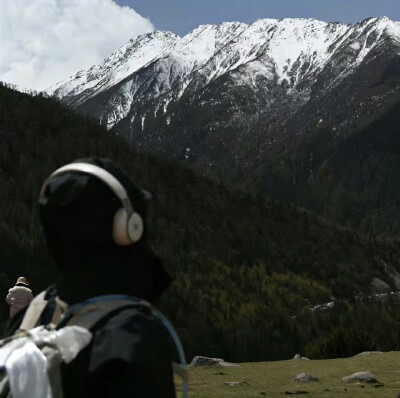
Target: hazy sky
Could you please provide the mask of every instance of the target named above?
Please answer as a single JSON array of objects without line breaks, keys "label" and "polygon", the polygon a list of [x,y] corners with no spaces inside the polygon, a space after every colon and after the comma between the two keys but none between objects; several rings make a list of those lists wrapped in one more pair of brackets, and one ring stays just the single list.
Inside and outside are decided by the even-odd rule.
[{"label": "hazy sky", "polygon": [[376,17],[385,16],[398,21],[400,20],[400,0],[116,0],[118,4],[132,7],[141,15],[150,19],[158,30],[170,30],[180,35],[184,35],[201,24],[217,24],[227,21],[237,21],[249,23],[261,18],[310,17],[327,21],[336,22],[355,23],[372,16]]},{"label": "hazy sky", "polygon": [[17,84],[21,88],[42,90],[82,70],[99,63],[131,38],[155,29],[170,30],[180,35],[184,35],[201,24],[216,24],[226,21],[239,21],[249,23],[261,18],[311,17],[327,21],[338,21],[348,23],[354,23],[371,16],[386,16],[400,22],[400,0],[115,0],[0,0],[0,81]]}]

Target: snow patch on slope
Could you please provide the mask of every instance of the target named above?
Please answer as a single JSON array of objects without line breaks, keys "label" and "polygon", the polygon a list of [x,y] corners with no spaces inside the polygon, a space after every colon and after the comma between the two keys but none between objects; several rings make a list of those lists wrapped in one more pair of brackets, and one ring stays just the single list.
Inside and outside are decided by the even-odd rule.
[{"label": "snow patch on slope", "polygon": [[126,78],[156,59],[160,57],[167,51],[174,47],[179,37],[171,32],[166,32],[156,31],[149,34],[139,36],[131,40],[119,49],[110,55],[102,64],[93,66],[86,72],[81,71],[76,75],[71,78],[57,84],[46,90],[48,94],[62,97],[66,95],[74,96],[92,88],[97,87],[95,91],[90,93],[90,97],[113,86]]}]

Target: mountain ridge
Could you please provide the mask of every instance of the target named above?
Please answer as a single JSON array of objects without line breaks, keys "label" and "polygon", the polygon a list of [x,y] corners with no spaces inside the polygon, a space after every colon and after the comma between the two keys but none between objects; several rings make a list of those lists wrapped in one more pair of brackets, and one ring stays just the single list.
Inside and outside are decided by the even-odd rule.
[{"label": "mountain ridge", "polygon": [[[331,78],[324,79],[325,89],[334,87],[349,74],[354,67],[360,65],[385,34],[398,46],[397,51],[400,55],[400,23],[383,17],[367,19],[355,25],[325,22],[314,19],[260,19],[249,25],[238,22],[223,23],[219,25],[202,25],[183,37],[170,32],[157,31],[139,36],[125,44],[101,63],[77,74],[49,88],[46,92],[63,99],[67,104],[78,109],[98,95],[119,85],[119,89],[109,97],[107,103],[98,104],[97,116],[109,129],[128,116],[131,120],[130,130],[134,130],[133,119],[140,116],[143,125],[147,115],[134,109],[137,102],[148,102],[148,111],[156,114],[161,107],[165,116],[170,101],[179,101],[185,93],[194,100],[197,94],[219,78],[229,75],[235,80],[234,85],[239,86],[243,85],[266,98],[267,105],[278,101],[267,93],[283,85],[284,96],[296,98],[296,104],[291,104],[292,114],[310,100],[311,90],[303,87],[317,82],[318,76],[344,46],[348,52],[343,60],[339,56],[336,69],[342,69]],[[151,81],[139,78],[147,68],[151,70],[148,74]],[[167,122],[174,115],[168,115],[163,122]]]},{"label": "mountain ridge", "polygon": [[[158,31],[133,39],[101,64],[53,88],[51,92],[72,108],[92,116],[113,132],[126,135],[136,146],[162,152],[200,168],[206,173],[227,177],[232,181],[251,186],[271,197],[291,200],[300,205],[313,202],[310,192],[316,188],[311,184],[329,159],[321,157],[334,153],[337,146],[363,131],[371,123],[400,102],[400,23],[385,17],[367,19],[354,25],[331,23],[310,19],[259,20],[250,25],[235,22],[218,25],[202,25],[182,38],[172,33]],[[324,180],[319,179],[322,191],[326,189]],[[345,222],[341,215],[337,220]]]}]

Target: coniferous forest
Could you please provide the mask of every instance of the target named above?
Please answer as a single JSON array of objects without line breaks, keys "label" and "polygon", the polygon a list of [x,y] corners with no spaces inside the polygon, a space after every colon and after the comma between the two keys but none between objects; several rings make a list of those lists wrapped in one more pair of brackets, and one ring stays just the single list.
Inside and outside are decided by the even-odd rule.
[{"label": "coniferous forest", "polygon": [[335,126],[329,123],[322,123],[304,137],[294,137],[289,146],[279,157],[280,164],[274,158],[260,168],[252,182],[258,190],[278,198],[285,198],[296,204],[306,207],[343,225],[350,225],[367,234],[383,234],[389,236],[399,236],[400,232],[400,184],[400,159],[399,155],[400,141],[400,102],[398,101],[376,110],[371,116],[370,121],[365,121],[362,127],[356,127],[362,123],[358,120],[352,121],[350,130],[342,136],[337,136]]},{"label": "coniferous forest", "polygon": [[[189,358],[195,355],[219,356],[232,361],[252,361],[291,358],[296,352],[305,353],[314,358],[353,355],[354,351],[366,349],[390,350],[400,347],[400,318],[397,314],[400,302],[396,295],[388,295],[378,299],[371,296],[372,281],[377,277],[395,290],[393,275],[400,271],[400,245],[396,239],[384,239],[372,231],[362,234],[286,202],[271,200],[259,194],[230,186],[218,178],[206,176],[162,155],[138,151],[123,136],[109,132],[88,117],[72,112],[56,100],[37,95],[31,96],[0,85],[0,291],[4,298],[18,276],[25,275],[30,281],[35,295],[57,279],[57,273],[46,248],[39,223],[36,204],[42,182],[56,168],[77,158],[92,156],[107,157],[126,170],[136,184],[150,191],[153,196],[148,223],[150,243],[175,281],[157,305],[173,323],[182,339]],[[336,304],[330,309],[311,309],[315,305],[328,302],[336,298]],[[8,305],[0,299],[1,322],[8,317]]]}]

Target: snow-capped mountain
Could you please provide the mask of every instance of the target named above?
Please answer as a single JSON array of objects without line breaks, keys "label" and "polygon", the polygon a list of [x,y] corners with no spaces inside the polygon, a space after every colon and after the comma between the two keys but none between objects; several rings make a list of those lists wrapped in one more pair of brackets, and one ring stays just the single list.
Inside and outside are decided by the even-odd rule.
[{"label": "snow-capped mountain", "polygon": [[114,127],[128,135],[139,145],[156,147],[180,157],[207,163],[246,168],[271,150],[288,146],[288,138],[309,132],[323,124],[329,124],[338,137],[370,120],[376,111],[400,98],[400,24],[385,17],[368,19],[354,25],[324,22],[313,19],[261,19],[250,25],[237,22],[200,26],[184,37],[180,37],[170,32],[155,31],[132,39],[100,64],[67,79],[46,90],[73,107],[93,115],[109,128]]}]

